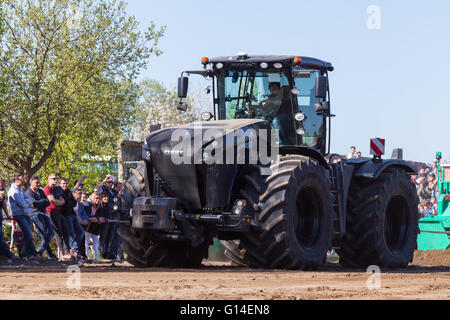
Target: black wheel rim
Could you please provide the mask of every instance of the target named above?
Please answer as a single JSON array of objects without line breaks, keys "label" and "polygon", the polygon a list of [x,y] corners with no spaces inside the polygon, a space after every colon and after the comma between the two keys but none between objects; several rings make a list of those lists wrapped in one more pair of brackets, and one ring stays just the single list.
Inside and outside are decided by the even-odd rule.
[{"label": "black wheel rim", "polygon": [[321,229],[323,218],[323,209],[321,199],[316,190],[311,187],[305,187],[298,194],[296,203],[297,209],[297,219],[294,221],[296,236],[299,243],[305,250],[310,250],[314,248],[320,237]]},{"label": "black wheel rim", "polygon": [[408,216],[409,209],[407,201],[401,196],[393,196],[389,202],[386,210],[385,229],[385,240],[387,245],[389,249],[393,254],[397,254],[402,251],[407,241],[407,237],[409,221],[409,214]]}]

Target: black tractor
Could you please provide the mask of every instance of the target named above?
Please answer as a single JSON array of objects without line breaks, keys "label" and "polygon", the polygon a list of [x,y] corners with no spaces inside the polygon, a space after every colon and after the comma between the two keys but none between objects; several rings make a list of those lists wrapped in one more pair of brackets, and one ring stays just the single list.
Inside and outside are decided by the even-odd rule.
[{"label": "black tractor", "polygon": [[404,161],[395,159],[382,160],[380,156],[347,159],[330,152],[330,95],[328,74],[335,68],[329,63],[318,59],[298,56],[253,55],[241,54],[202,60],[203,70],[183,72],[178,80],[179,110],[185,110],[189,75],[200,75],[212,82],[206,89],[213,96],[214,111],[202,114],[202,121],[155,131],[147,136],[143,145],[142,158],[136,169],[131,170],[123,195],[123,204],[131,225],[122,224],[119,233],[124,240],[122,246],[129,262],[138,267],[198,267],[207,256],[213,237],[220,238],[226,249],[226,254],[233,262],[259,268],[312,269],[325,262],[328,250],[335,249],[343,266],[360,268],[375,265],[382,267],[406,267],[412,260],[417,244],[418,225],[417,194],[410,177],[416,171]]}]

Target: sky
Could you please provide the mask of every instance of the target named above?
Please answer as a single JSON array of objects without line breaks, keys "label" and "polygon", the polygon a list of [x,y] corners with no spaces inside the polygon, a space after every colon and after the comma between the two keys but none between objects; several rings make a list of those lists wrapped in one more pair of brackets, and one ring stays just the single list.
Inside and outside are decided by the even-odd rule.
[{"label": "sky", "polygon": [[[201,70],[201,57],[230,56],[242,51],[251,54],[284,54],[315,57],[332,63],[336,69],[330,73],[331,111],[337,116],[332,118],[331,133],[331,152],[347,154],[352,144],[365,156],[369,156],[370,138],[380,137],[386,139],[386,158],[390,158],[393,148],[402,148],[404,159],[423,162],[432,162],[436,152],[441,151],[444,159],[450,159],[450,101],[448,97],[450,86],[450,2],[442,0],[423,1],[379,0],[336,0],[218,1],[128,0],[127,12],[137,18],[143,31],[152,21],[158,26],[165,25],[168,29],[158,45],[163,52],[161,56],[151,58],[148,68],[141,73],[138,80],[146,78],[161,81],[169,89],[175,89],[177,79],[183,70]],[[200,88],[191,82],[189,95],[195,95]]]}]

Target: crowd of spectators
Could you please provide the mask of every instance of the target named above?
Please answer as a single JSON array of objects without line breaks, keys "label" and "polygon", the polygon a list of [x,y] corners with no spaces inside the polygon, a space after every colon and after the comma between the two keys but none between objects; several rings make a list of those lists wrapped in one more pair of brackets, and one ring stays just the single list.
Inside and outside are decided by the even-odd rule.
[{"label": "crowd of spectators", "polygon": [[[99,259],[123,259],[123,254],[119,254],[119,248],[122,241],[117,232],[121,192],[124,186],[115,180],[114,175],[108,175],[95,189],[93,193],[89,195],[83,191],[83,183],[87,177],[81,177],[73,188],[69,188],[67,179],[61,178],[52,173],[48,177],[47,185],[42,189],[39,177],[35,176],[28,181],[28,189],[24,189],[25,182],[22,174],[15,174],[12,178],[11,185],[8,190],[6,180],[0,179],[0,226],[3,226],[3,219],[9,220],[11,228],[10,246],[6,242],[2,227],[0,231],[0,257],[5,257],[10,264],[19,259],[25,259],[37,265],[47,259],[68,261],[77,260],[82,260],[98,264]],[[56,242],[57,252],[53,251],[50,244],[53,238]],[[39,235],[40,241],[33,240],[33,229]],[[92,259],[89,254],[89,247],[92,243]],[[39,245],[34,244],[39,241]]]},{"label": "crowd of spectators", "polygon": [[418,208],[422,218],[437,215],[438,184],[437,186],[438,178],[437,162],[434,162],[431,167],[421,167],[416,175],[411,178],[413,182],[416,186],[417,192],[419,199],[419,203]]}]

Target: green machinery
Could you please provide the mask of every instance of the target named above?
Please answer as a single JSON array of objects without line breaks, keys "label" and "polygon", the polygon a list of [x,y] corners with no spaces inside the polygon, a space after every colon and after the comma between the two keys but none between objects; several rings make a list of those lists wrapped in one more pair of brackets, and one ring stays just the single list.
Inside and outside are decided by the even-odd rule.
[{"label": "green machinery", "polygon": [[450,164],[440,164],[441,154],[439,151],[436,156],[438,163],[438,202],[438,210],[437,215],[425,218],[421,218],[419,221],[420,234],[418,236],[418,250],[441,250],[450,249]]}]

